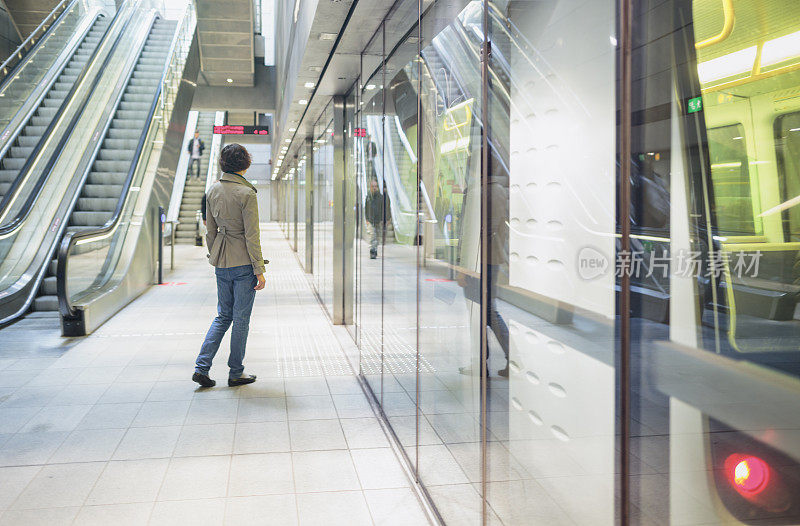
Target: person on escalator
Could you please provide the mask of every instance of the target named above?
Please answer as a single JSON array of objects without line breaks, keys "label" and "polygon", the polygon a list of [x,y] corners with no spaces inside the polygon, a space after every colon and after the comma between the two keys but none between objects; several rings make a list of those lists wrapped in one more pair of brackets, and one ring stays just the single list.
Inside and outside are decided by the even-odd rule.
[{"label": "person on escalator", "polygon": [[250,153],[240,144],[231,144],[222,149],[219,163],[223,175],[209,189],[206,200],[207,240],[209,262],[215,267],[218,301],[218,313],[207,333],[196,361],[196,367],[192,379],[203,387],[212,387],[217,383],[208,376],[213,359],[228,328],[232,325],[228,386],[235,386],[253,383],[257,376],[244,373],[243,361],[249,329],[249,323],[256,292],[265,288],[265,262],[261,250],[256,190],[244,176],[251,163]]},{"label": "person on escalator", "polygon": [[205,147],[203,142],[200,138],[200,134],[196,131],[194,134],[194,138],[188,144],[187,150],[190,155],[190,171],[194,170],[195,177],[200,178],[200,161]]},{"label": "person on escalator", "polygon": [[370,259],[376,259],[380,233],[383,232],[385,222],[384,205],[384,197],[379,188],[377,179],[371,179],[370,186],[370,190],[366,199],[365,208],[365,217],[371,228],[370,237]]}]

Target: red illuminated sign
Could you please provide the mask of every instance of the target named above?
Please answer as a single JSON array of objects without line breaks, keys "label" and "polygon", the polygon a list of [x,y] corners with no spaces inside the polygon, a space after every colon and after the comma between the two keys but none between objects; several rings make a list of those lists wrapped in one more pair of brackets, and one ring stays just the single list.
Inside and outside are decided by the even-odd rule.
[{"label": "red illuminated sign", "polygon": [[230,125],[225,125],[221,126],[213,126],[213,134],[232,135],[269,135],[269,129],[265,126],[252,126]]},{"label": "red illuminated sign", "polygon": [[354,131],[354,137],[359,137],[363,138],[367,136],[366,129],[364,128],[355,128]]}]

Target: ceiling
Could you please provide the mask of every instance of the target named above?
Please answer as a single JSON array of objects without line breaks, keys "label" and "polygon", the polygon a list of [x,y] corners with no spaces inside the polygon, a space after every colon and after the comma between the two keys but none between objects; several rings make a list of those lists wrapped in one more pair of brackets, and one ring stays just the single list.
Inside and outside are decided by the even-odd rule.
[{"label": "ceiling", "polygon": [[201,71],[197,83],[213,86],[254,86],[254,17],[252,0],[194,0],[197,14],[197,28],[201,65]]}]

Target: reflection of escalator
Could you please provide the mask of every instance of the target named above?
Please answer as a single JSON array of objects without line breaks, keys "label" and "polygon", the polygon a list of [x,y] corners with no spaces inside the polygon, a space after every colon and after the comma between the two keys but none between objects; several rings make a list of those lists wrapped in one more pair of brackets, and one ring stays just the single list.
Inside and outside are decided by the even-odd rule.
[{"label": "reflection of escalator", "polygon": [[0,210],[5,209],[5,205],[24,172],[24,168],[29,159],[40,149],[41,144],[53,121],[63,109],[62,105],[75,84],[99,43],[108,26],[108,19],[104,16],[99,16],[86,34],[69,61],[65,65],[34,113],[18,134],[0,163],[0,202]]},{"label": "reflection of escalator", "polygon": [[[152,117],[152,103],[161,78],[166,58],[175,28],[175,22],[159,19],[154,24],[120,102],[69,220],[67,232],[100,227],[112,219],[121,199],[124,195],[127,176],[134,162],[139,139]],[[40,311],[58,311],[56,269],[55,255],[48,267],[47,273],[34,304],[34,309]]]}]

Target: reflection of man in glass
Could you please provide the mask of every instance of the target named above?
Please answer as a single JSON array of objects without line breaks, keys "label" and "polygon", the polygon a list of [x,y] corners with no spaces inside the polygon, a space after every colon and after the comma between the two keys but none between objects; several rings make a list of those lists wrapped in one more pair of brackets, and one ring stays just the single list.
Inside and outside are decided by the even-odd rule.
[{"label": "reflection of man in glass", "polygon": [[[505,357],[505,367],[497,371],[498,376],[508,377],[509,345],[509,328],[498,310],[496,300],[498,292],[498,285],[507,281],[508,265],[508,228],[507,224],[508,210],[508,177],[504,175],[490,176],[489,193],[490,197],[489,226],[489,259],[488,270],[489,294],[488,325],[500,345]],[[464,290],[465,298],[478,304],[481,300],[480,274],[468,272],[461,272],[457,277],[457,281]],[[461,367],[458,371],[462,374],[472,374],[472,369],[468,367]],[[468,187],[463,190],[465,204],[468,198]],[[460,234],[459,239],[459,244],[464,237]]]},{"label": "reflection of man in glass", "polygon": [[383,196],[379,190],[378,181],[374,178],[370,180],[370,187],[365,206],[365,217],[371,228],[370,239],[370,259],[376,259],[379,240],[379,234],[382,230],[385,221]]}]

